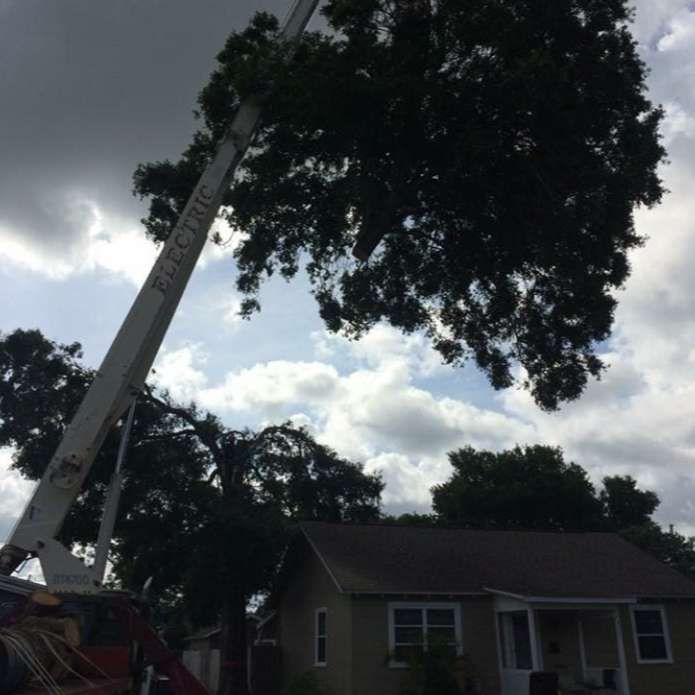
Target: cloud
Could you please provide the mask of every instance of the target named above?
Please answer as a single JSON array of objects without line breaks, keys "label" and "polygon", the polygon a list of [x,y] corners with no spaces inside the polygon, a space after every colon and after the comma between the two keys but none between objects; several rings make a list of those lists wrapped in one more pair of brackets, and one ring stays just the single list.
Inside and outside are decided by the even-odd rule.
[{"label": "cloud", "polygon": [[404,455],[395,453],[383,453],[368,460],[365,465],[365,473],[380,473],[386,485],[382,498],[383,502],[393,514],[412,511],[425,512],[430,508],[430,489],[432,482],[432,471],[425,465],[419,465]]},{"label": "cloud", "polygon": [[15,471],[11,469],[12,450],[8,448],[0,448],[0,542],[8,536],[16,519],[22,511],[34,487],[34,483],[23,478]]},{"label": "cloud", "polygon": [[[79,192],[72,191],[59,198],[54,198],[50,214],[54,228],[62,224],[73,229],[73,236],[47,234],[47,239],[38,239],[31,233],[24,234],[8,225],[0,218],[0,258],[18,267],[54,280],[64,280],[75,275],[100,272],[125,279],[138,286],[143,282],[156,257],[156,249],[144,236],[142,230],[113,214],[105,213],[95,202]],[[61,244],[67,239],[69,243]]]},{"label": "cloud", "polygon": [[[168,370],[171,375],[163,383],[173,380],[190,386],[185,395],[226,418],[238,419],[240,415],[255,421],[254,427],[291,418],[297,425],[307,425],[315,436],[344,456],[390,470],[388,500],[421,507],[430,486],[443,480],[448,470],[446,452],[467,444],[485,448],[497,449],[535,440],[533,428],[500,412],[477,407],[458,399],[437,395],[415,384],[413,380],[422,378],[429,358],[417,349],[407,354],[394,343],[390,330],[379,329],[374,338],[361,347],[347,346],[352,363],[344,363],[342,368],[324,361],[298,361],[276,360],[229,372],[216,384],[205,384],[201,365],[195,366],[196,351],[186,348],[167,355],[167,363],[177,366]],[[347,344],[325,336],[315,336],[315,342],[343,351]],[[413,479],[403,469],[403,460],[413,467]],[[417,485],[404,484],[406,480],[417,481]]]},{"label": "cloud", "polygon": [[661,128],[664,144],[668,147],[680,136],[690,139],[695,138],[695,115],[687,111],[681,104],[676,101],[671,101],[663,104],[664,112],[664,121]]},{"label": "cloud", "polygon": [[[629,473],[662,496],[661,518],[685,528],[695,528],[693,476],[695,433],[691,420],[695,393],[695,246],[692,242],[695,216],[695,91],[691,82],[695,70],[694,11],[689,0],[637,0],[634,31],[650,70],[650,95],[655,103],[664,103],[666,118],[662,129],[671,164],[661,169],[669,192],[660,208],[637,211],[636,227],[649,241],[631,256],[633,274],[619,298],[614,337],[604,349],[611,369],[578,400],[554,414],[542,413],[522,390],[477,395],[475,405],[422,335],[405,336],[382,324],[357,343],[322,332],[314,334],[313,349],[287,360],[286,347],[265,340],[262,360],[253,365],[258,340],[299,333],[305,315],[280,316],[269,311],[254,319],[253,347],[237,325],[238,297],[229,291],[221,299],[211,281],[187,328],[194,339],[164,351],[157,363],[157,381],[180,400],[194,399],[236,423],[242,418],[253,426],[291,417],[343,454],[382,472],[387,483],[384,499],[392,509],[420,508],[427,503],[429,486],[448,477],[447,450],[466,444],[490,450],[534,442],[560,445],[598,481],[603,474]],[[285,0],[269,0],[265,4],[210,0],[202,9],[184,0],[170,0],[164,13],[159,3],[95,3],[91,0],[47,4],[0,1],[4,69],[0,73],[3,108],[0,149],[9,165],[0,172],[0,261],[42,276],[68,281],[90,274],[139,285],[152,262],[156,249],[145,240],[138,220],[145,208],[130,196],[130,175],[138,162],[179,156],[195,125],[189,112],[228,30],[243,25],[254,8],[285,12]],[[220,345],[218,336],[230,329],[250,358],[243,368],[219,375],[205,345]],[[6,466],[0,469],[0,526],[21,508],[24,492]],[[240,237],[236,234],[223,249],[208,243],[200,267],[228,260]],[[122,52],[122,36],[128,36],[130,50]],[[216,227],[225,240],[231,235],[225,226]],[[178,326],[177,341],[188,334]]]},{"label": "cloud", "polygon": [[635,20],[632,26],[633,33],[640,42],[656,42],[670,32],[669,26],[672,19],[681,12],[686,11],[690,4],[689,0],[633,0],[632,4],[636,11]]},{"label": "cloud", "polygon": [[517,391],[504,393],[500,398],[507,413],[531,426],[538,442],[562,446],[567,457],[586,468],[597,484],[604,475],[633,475],[643,487],[656,490],[662,499],[662,506],[657,516],[666,523],[693,524],[692,507],[683,503],[685,498],[695,496],[695,483],[691,475],[695,467],[695,424],[692,420],[692,405],[695,395],[695,374],[680,370],[679,383],[675,383],[676,373],[660,372],[657,379],[644,379],[643,354],[630,342],[624,353],[610,356],[612,365],[601,382],[591,384],[586,393],[580,400],[567,406],[559,413],[541,413],[526,393]]},{"label": "cloud", "polygon": [[342,336],[322,331],[314,333],[312,338],[317,356],[326,358],[347,357],[357,363],[364,363],[372,368],[390,364],[399,363],[413,370],[418,376],[428,377],[447,372],[450,368],[442,364],[442,359],[439,353],[432,348],[430,340],[422,333],[406,335],[387,324],[382,323],[377,325],[359,340],[350,340]]},{"label": "cloud", "polygon": [[196,397],[207,384],[208,378],[201,368],[207,360],[207,355],[200,343],[189,343],[176,350],[163,349],[156,361],[150,381],[161,389],[167,390],[174,399],[180,402],[187,403],[195,399]]},{"label": "cloud", "polygon": [[[1,1],[0,43],[3,47],[3,68],[0,72],[0,90],[3,100],[0,146],[4,165],[0,175],[0,245],[3,260],[51,278],[65,279],[85,266],[125,275],[130,281],[141,280],[142,255],[153,257],[136,239],[144,233],[139,221],[146,206],[131,196],[132,174],[139,162],[178,158],[197,126],[192,113],[197,95],[214,65],[214,58],[230,31],[244,27],[254,10],[269,10],[283,15],[287,8],[284,0],[210,0],[199,8],[186,0],[169,0],[165,10],[161,3],[96,3],[90,0],[45,4]],[[108,228],[99,245],[90,235],[97,207],[109,222],[116,217],[119,231]],[[206,252],[203,263],[232,252],[233,243],[227,249],[213,248]],[[128,255],[130,263],[121,262]]]},{"label": "cloud", "polygon": [[339,384],[338,372],[331,365],[315,362],[292,362],[280,360],[258,364],[251,368],[228,373],[221,385],[201,390],[198,394],[198,399],[201,404],[213,410],[256,410],[264,416],[277,415],[300,403],[312,405],[330,400],[334,396]]},{"label": "cloud", "polygon": [[[50,279],[64,281],[72,277],[87,274],[99,274],[108,278],[121,279],[140,287],[153,266],[161,248],[146,237],[144,228],[139,222],[124,217],[113,211],[106,211],[84,192],[69,191],[61,194],[53,193],[50,204],[45,205],[45,234],[20,225],[22,220],[4,219],[0,213],[0,258],[14,266]],[[229,242],[221,246],[207,241],[197,265],[201,270],[216,262],[229,261],[242,235],[233,233]],[[240,306],[240,299],[233,305],[228,292],[222,319],[230,326],[237,322],[234,315]]]},{"label": "cloud", "polygon": [[677,51],[690,48],[695,37],[695,12],[685,6],[669,18],[667,33],[658,40],[657,47],[659,51]]},{"label": "cloud", "polygon": [[[365,463],[368,470],[381,472],[387,484],[383,499],[389,511],[427,510],[430,486],[445,480],[450,473],[446,452],[468,444],[480,449],[499,450],[522,444],[542,443],[563,446],[568,458],[585,467],[598,485],[603,475],[631,474],[644,486],[658,491],[663,501],[660,519],[686,529],[693,520],[688,494],[695,492],[690,473],[695,465],[695,426],[690,419],[695,392],[695,371],[684,375],[682,365],[663,363],[663,353],[636,339],[640,330],[652,330],[649,317],[643,325],[635,308],[619,316],[619,332],[613,351],[603,355],[610,367],[600,382],[592,383],[583,397],[551,415],[540,411],[527,393],[518,389],[500,393],[487,407],[473,406],[465,397],[437,394],[437,379],[427,375],[428,352],[413,342],[401,346],[391,328],[380,327],[360,345],[321,332],[313,335],[317,358],[313,361],[276,360],[229,372],[216,382],[206,382],[200,352],[186,347],[171,364],[183,362],[186,368],[176,367],[177,380],[188,385],[186,394],[225,418],[244,418],[253,427],[291,418],[344,456]],[[640,284],[626,293],[625,301],[637,302],[630,294],[643,292]]]}]

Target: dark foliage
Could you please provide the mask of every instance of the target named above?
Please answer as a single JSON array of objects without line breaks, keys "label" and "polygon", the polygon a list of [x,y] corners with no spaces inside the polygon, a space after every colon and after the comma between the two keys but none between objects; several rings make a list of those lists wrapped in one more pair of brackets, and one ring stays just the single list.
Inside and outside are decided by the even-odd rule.
[{"label": "dark foliage", "polygon": [[606,531],[619,533],[627,540],[695,580],[695,541],[671,530],[665,531],[651,518],[661,502],[655,492],[638,488],[637,483],[631,476],[607,476],[603,478],[601,491],[597,491],[583,468],[575,463],[565,461],[562,449],[537,445],[499,452],[477,451],[470,447],[451,452],[449,458],[454,470],[448,481],[432,488],[434,515],[404,515],[391,521],[395,523],[436,524],[459,527],[569,531]]},{"label": "dark foliage", "polygon": [[[294,519],[367,521],[378,518],[382,482],[378,475],[365,474],[361,465],[341,458],[306,433],[287,424],[267,427],[258,432],[229,430],[213,415],[199,411],[194,404],[184,407],[173,403],[169,396],[148,388],[139,399],[125,469],[125,480],[111,557],[117,584],[137,591],[148,577],[153,576],[159,611],[174,629],[185,620],[208,624],[222,617],[226,659],[245,664],[245,609],[249,597],[268,588],[276,572]],[[0,445],[15,448],[14,467],[27,477],[37,480],[42,474],[94,374],[79,365],[80,345],[56,345],[37,331],[18,331],[0,337]],[[86,545],[95,541],[106,489],[115,462],[120,432],[111,432],[61,533],[65,543]],[[237,693],[246,686],[242,668],[238,673]]]},{"label": "dark foliage", "polygon": [[[219,64],[199,98],[203,126],[179,162],[142,163],[135,172],[135,193],[152,201],[145,227],[155,240],[165,239],[243,96],[274,88],[257,140],[225,202],[229,225],[249,234],[236,251],[246,316],[259,308],[257,294],[262,279],[276,272],[291,279],[305,261],[321,315],[330,329],[356,337],[383,319],[406,332],[425,330],[445,362],[459,365],[472,358],[497,388],[510,386],[517,362],[526,369],[522,380],[542,407],[550,409],[581,394],[589,376],[598,377],[603,366],[595,347],[611,333],[616,291],[629,276],[628,251],[642,243],[633,226],[633,207],[658,203],[663,191],[655,169],[664,155],[656,133],[662,113],[645,96],[645,71],[628,28],[630,13],[627,0],[555,0],[543,3],[527,0],[329,0],[323,11],[335,34],[308,33],[289,66],[283,66],[274,18],[258,14],[246,30],[232,35],[218,58]],[[384,240],[367,264],[355,263],[349,252],[357,237],[380,239]]]},{"label": "dark foliage", "polygon": [[601,529],[603,525],[603,507],[585,470],[576,464],[565,462],[562,451],[558,448],[537,445],[500,452],[478,451],[470,447],[451,452],[448,457],[455,471],[448,481],[433,488],[433,507],[441,522],[461,527],[576,531]]},{"label": "dark foliage", "polygon": [[626,528],[621,530],[621,535],[628,540],[665,563],[673,567],[690,578],[695,579],[695,539],[686,537],[679,533],[671,530],[666,531],[652,520],[645,523]]},{"label": "dark foliage", "polygon": [[607,523],[613,529],[619,530],[642,525],[648,522],[660,503],[659,497],[653,491],[643,491],[638,489],[636,480],[630,476],[608,476],[603,478],[603,488],[600,493],[599,498],[602,503]]}]

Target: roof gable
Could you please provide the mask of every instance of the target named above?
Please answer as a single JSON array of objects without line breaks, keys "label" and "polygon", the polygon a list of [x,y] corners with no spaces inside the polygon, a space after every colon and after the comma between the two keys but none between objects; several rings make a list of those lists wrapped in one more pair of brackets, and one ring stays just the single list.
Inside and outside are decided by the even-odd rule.
[{"label": "roof gable", "polygon": [[346,593],[411,594],[476,594],[491,589],[526,596],[594,598],[695,597],[695,583],[625,541],[616,534],[470,530],[376,525],[356,525],[305,522],[300,525],[304,535],[340,590]]}]

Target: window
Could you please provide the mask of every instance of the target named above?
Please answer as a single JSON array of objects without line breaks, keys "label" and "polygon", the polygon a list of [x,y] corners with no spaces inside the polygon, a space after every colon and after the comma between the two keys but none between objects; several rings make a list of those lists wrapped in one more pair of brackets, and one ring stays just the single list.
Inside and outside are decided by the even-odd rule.
[{"label": "window", "polygon": [[327,666],[327,608],[318,608],[315,614],[315,666]]},{"label": "window", "polygon": [[634,636],[638,662],[646,663],[672,662],[671,648],[663,606],[650,606],[648,607],[633,607],[631,612]]},{"label": "window", "polygon": [[502,664],[505,668],[521,670],[532,670],[533,664],[528,614],[526,610],[498,613],[500,646]]},{"label": "window", "polygon": [[404,667],[421,656],[428,649],[441,648],[449,651],[453,654],[461,654],[460,613],[459,604],[435,604],[391,603],[389,607],[389,633],[390,653],[392,654],[391,665],[397,667]]}]

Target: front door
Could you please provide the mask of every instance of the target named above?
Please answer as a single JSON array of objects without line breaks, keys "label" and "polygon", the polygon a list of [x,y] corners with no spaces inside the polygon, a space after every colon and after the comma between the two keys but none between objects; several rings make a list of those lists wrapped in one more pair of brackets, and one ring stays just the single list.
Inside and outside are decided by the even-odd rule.
[{"label": "front door", "polygon": [[498,628],[500,656],[502,695],[529,695],[529,680],[530,674],[534,669],[534,651],[532,643],[532,634],[528,610],[522,610],[498,612]]}]

